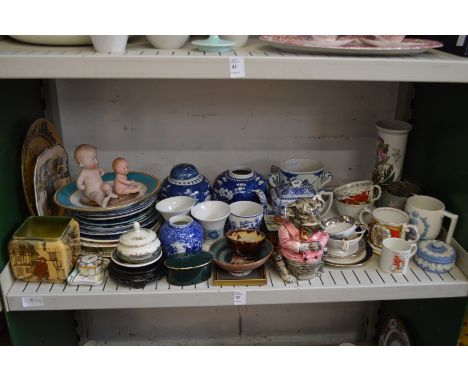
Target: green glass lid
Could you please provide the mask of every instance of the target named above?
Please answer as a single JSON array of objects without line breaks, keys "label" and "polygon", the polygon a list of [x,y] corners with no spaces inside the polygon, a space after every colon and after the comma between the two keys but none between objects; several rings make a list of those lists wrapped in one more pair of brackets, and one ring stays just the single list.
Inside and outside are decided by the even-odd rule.
[{"label": "green glass lid", "polygon": [[212,262],[213,258],[212,254],[205,251],[200,251],[200,252],[189,254],[178,254],[167,258],[164,263],[167,268],[178,270],[185,270],[199,268],[204,266]]}]

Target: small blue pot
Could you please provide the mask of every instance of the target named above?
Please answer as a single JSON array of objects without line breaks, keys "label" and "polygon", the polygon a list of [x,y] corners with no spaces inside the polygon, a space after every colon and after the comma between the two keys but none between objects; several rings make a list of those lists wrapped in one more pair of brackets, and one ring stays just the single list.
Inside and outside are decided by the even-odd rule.
[{"label": "small blue pot", "polygon": [[160,194],[160,199],[176,196],[189,196],[196,199],[197,203],[209,200],[211,200],[211,191],[210,184],[207,178],[202,175],[200,175],[196,167],[191,164],[186,163],[182,163],[173,167],[168,177],[164,180]]},{"label": "small blue pot", "polygon": [[162,246],[163,254],[167,257],[185,253],[194,253],[202,250],[203,238],[203,230],[201,225],[189,216],[183,215],[170,217],[169,221],[165,222],[161,228],[159,233],[159,237]]}]

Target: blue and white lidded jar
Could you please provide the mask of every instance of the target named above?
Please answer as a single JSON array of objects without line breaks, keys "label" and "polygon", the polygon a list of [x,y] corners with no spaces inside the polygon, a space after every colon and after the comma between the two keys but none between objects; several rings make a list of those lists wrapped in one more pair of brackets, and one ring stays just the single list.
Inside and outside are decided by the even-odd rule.
[{"label": "blue and white lidded jar", "polygon": [[266,192],[267,188],[266,179],[261,175],[257,173],[251,168],[242,166],[236,166],[224,172],[217,177],[213,185],[213,199],[225,202],[229,204],[239,201],[246,201],[259,202],[259,199],[256,193],[258,191]]},{"label": "blue and white lidded jar", "polygon": [[184,215],[179,215],[170,218],[169,221],[165,222],[161,228],[159,233],[159,237],[161,242],[163,253],[166,257],[184,253],[195,253],[202,250],[203,238],[203,231],[202,226],[191,217]]},{"label": "blue and white lidded jar", "polygon": [[204,176],[199,174],[198,170],[194,165],[186,163],[181,163],[172,168],[169,176],[164,180],[160,194],[160,199],[176,196],[189,196],[195,198],[198,203],[204,201],[211,200],[211,190],[209,180]]},{"label": "blue and white lidded jar", "polygon": [[455,249],[451,246],[439,240],[423,240],[418,243],[418,250],[415,256],[415,261],[419,267],[428,272],[439,273],[445,273],[450,271],[455,263],[456,253]]}]

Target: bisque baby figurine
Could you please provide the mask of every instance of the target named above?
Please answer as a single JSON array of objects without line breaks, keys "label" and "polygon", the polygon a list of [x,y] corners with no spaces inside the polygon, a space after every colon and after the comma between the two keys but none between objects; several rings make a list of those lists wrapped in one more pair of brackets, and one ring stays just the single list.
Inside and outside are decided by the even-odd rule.
[{"label": "bisque baby figurine", "polygon": [[91,201],[93,201],[102,207],[106,207],[111,198],[119,198],[113,191],[111,185],[103,181],[102,176],[105,173],[103,169],[99,167],[97,157],[97,148],[88,144],[82,144],[75,149],[74,156],[75,161],[80,165],[81,169],[80,173],[76,182],[78,189],[84,192],[85,196]]},{"label": "bisque baby figurine", "polygon": [[126,178],[129,172],[128,167],[128,163],[126,159],[120,157],[113,160],[112,167],[115,173],[114,188],[114,192],[119,195],[124,195],[136,193],[139,193],[141,188],[139,184],[132,180],[131,181]]}]

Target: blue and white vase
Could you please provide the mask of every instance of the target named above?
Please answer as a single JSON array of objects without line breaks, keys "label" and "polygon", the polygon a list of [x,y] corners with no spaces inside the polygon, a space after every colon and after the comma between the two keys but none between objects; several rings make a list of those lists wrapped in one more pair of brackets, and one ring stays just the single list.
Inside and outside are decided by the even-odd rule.
[{"label": "blue and white vase", "polygon": [[256,191],[266,192],[267,188],[267,183],[264,177],[247,167],[242,167],[234,167],[220,174],[216,179],[213,186],[213,196],[215,200],[219,200],[228,203],[228,204],[239,201],[245,201],[260,202]]},{"label": "blue and white vase", "polygon": [[181,163],[172,168],[169,176],[164,180],[160,194],[160,199],[176,196],[189,196],[195,198],[198,203],[204,201],[211,200],[211,191],[210,184],[207,178],[202,175],[200,175],[197,169],[194,165],[186,163]]},{"label": "blue and white vase", "polygon": [[202,250],[203,238],[203,229],[201,225],[189,216],[179,215],[171,218],[166,222],[162,226],[159,233],[159,238],[161,242],[163,253],[166,257],[184,253],[195,253]]}]

